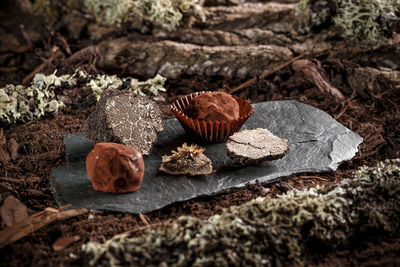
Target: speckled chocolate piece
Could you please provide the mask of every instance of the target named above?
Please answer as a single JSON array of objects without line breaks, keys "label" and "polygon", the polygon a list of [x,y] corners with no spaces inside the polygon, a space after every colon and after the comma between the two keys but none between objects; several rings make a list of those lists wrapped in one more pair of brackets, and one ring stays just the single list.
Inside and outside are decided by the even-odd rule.
[{"label": "speckled chocolate piece", "polygon": [[102,95],[93,114],[91,114],[85,122],[84,129],[86,135],[93,143],[104,142],[109,142],[120,143],[129,146],[134,147],[146,155],[150,154],[153,144],[157,138],[157,133],[163,130],[162,112],[156,103],[146,96],[138,96],[129,91],[107,90]]},{"label": "speckled chocolate piece", "polygon": [[255,164],[260,164],[264,162],[279,159],[286,155],[289,150],[289,144],[287,139],[283,139],[272,134],[269,130],[261,128],[249,129],[238,132],[229,137],[225,147],[228,155],[232,160],[242,165]]}]

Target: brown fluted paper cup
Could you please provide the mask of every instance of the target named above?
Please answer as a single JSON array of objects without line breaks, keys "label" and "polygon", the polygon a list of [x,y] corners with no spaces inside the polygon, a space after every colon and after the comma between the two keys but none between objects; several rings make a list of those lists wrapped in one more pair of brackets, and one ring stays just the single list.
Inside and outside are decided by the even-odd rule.
[{"label": "brown fluted paper cup", "polygon": [[225,142],[230,135],[240,130],[240,129],[246,121],[254,112],[253,107],[245,100],[233,96],[239,105],[239,118],[235,120],[214,121],[193,119],[185,114],[185,111],[192,99],[201,94],[210,92],[212,91],[204,91],[200,92],[196,92],[185,96],[177,100],[171,104],[170,108],[173,113],[187,132],[193,133],[200,138],[210,143],[214,143]]}]

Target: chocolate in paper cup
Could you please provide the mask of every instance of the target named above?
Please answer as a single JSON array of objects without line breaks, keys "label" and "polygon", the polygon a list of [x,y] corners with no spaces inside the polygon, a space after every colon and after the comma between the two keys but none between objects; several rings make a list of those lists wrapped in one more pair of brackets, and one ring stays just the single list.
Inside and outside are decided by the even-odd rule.
[{"label": "chocolate in paper cup", "polygon": [[206,93],[211,93],[211,91],[203,91],[201,92],[196,92],[185,96],[177,100],[171,104],[170,109],[179,121],[182,126],[188,133],[192,133],[204,140],[210,143],[217,143],[224,142],[234,133],[240,130],[240,129],[246,121],[254,112],[253,107],[245,100],[232,96],[236,100],[239,105],[239,112],[240,118],[233,120],[209,121],[194,119],[186,115],[185,111],[192,99],[201,94]]}]

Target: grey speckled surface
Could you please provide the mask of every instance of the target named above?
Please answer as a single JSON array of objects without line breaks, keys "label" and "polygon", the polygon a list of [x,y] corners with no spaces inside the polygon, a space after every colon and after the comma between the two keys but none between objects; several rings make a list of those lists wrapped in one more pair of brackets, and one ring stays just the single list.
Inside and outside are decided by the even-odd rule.
[{"label": "grey speckled surface", "polygon": [[295,173],[334,171],[343,162],[352,158],[358,150],[358,145],[362,142],[362,138],[337,122],[330,116],[319,109],[294,101],[274,101],[254,104],[255,113],[245,124],[243,128],[268,128],[273,134],[289,140],[290,151],[284,158],[257,166],[239,167],[227,157],[224,147],[224,143],[208,145],[196,142],[206,147],[205,153],[212,161],[216,173],[197,177],[175,176],[159,173],[158,169],[161,162],[161,156],[167,154],[185,141],[192,142],[176,119],[165,120],[165,131],[159,133],[157,142],[151,154],[145,158],[146,171],[141,187],[138,191],[127,194],[113,194],[100,192],[93,189],[85,168],[85,157],[93,146],[83,135],[78,133],[65,136],[64,141],[67,153],[68,165],[56,168],[51,174],[51,184],[56,200],[59,205],[73,204],[71,208],[82,208],[117,211],[135,213],[152,211],[163,207],[172,203],[186,200],[199,196],[216,194],[244,187],[246,181],[254,182],[256,178],[262,183],[272,182]]}]

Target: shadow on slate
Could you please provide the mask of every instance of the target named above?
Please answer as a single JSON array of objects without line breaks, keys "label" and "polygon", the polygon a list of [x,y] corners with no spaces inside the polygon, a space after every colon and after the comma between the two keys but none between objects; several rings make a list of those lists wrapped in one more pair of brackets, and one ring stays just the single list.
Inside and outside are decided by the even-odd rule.
[{"label": "shadow on slate", "polygon": [[276,181],[296,173],[334,171],[343,162],[352,158],[358,150],[358,145],[362,142],[362,138],[337,122],[326,113],[318,109],[296,101],[275,101],[254,104],[255,113],[246,123],[242,129],[249,128],[268,128],[273,134],[289,140],[290,151],[284,158],[257,166],[239,167],[229,159],[225,152],[224,143],[207,145],[205,153],[212,161],[215,173],[208,175],[193,177],[166,175],[158,171],[161,161],[161,157],[183,143],[190,140],[176,119],[165,120],[165,130],[161,132],[151,154],[145,158],[145,175],[140,189],[136,192],[125,194],[114,194],[97,191],[93,189],[85,167],[85,160],[87,153],[94,147],[83,134],[78,133],[65,136],[64,141],[69,164],[55,169],[51,176],[51,184],[57,202],[60,206],[68,204],[72,204],[71,208],[82,208],[137,213],[144,213],[159,209],[169,204],[194,198],[199,196],[210,195],[245,187],[246,181],[254,182],[256,178],[263,184]]}]

